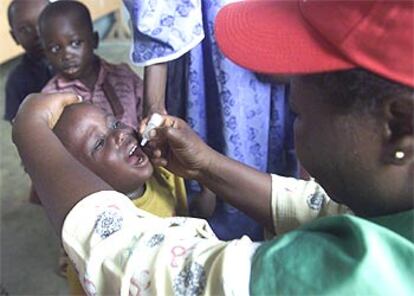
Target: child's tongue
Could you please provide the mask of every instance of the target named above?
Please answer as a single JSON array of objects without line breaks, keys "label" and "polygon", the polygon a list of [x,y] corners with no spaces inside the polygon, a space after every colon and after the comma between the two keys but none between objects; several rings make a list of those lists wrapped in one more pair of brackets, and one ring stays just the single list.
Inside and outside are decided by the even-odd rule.
[{"label": "child's tongue", "polygon": [[134,152],[128,159],[128,163],[131,164],[139,166],[145,163],[146,158],[142,151],[138,148],[134,151]]}]

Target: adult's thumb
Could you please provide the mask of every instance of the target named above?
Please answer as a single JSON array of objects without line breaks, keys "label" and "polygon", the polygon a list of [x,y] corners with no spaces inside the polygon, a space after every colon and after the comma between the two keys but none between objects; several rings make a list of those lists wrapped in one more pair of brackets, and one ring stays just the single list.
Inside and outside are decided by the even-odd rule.
[{"label": "adult's thumb", "polygon": [[165,136],[170,146],[174,147],[175,148],[184,148],[188,144],[189,138],[187,133],[182,129],[177,128],[173,127],[168,127],[164,129]]}]

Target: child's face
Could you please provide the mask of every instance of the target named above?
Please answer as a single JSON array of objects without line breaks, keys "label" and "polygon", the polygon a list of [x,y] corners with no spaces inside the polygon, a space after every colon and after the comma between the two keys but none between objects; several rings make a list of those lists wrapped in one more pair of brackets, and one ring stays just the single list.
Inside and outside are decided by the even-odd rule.
[{"label": "child's face", "polygon": [[18,0],[13,5],[11,15],[11,30],[10,32],[15,41],[23,47],[27,53],[34,57],[43,57],[43,48],[39,38],[38,29],[38,19],[41,13],[48,3],[46,0]]},{"label": "child's face", "polygon": [[55,129],[58,136],[70,153],[75,157],[83,164],[108,183],[116,190],[126,194],[133,192],[143,185],[145,181],[151,177],[153,172],[153,168],[147,156],[140,148],[135,131],[119,122],[112,115],[107,115],[100,109],[90,104],[82,103],[67,108],[63,114]]},{"label": "child's face", "polygon": [[94,64],[94,50],[97,46],[97,35],[88,29],[74,17],[69,14],[67,17],[56,16],[51,18],[42,32],[42,40],[45,50],[47,58],[53,66],[55,70],[69,80],[79,79],[82,80],[88,76]]}]

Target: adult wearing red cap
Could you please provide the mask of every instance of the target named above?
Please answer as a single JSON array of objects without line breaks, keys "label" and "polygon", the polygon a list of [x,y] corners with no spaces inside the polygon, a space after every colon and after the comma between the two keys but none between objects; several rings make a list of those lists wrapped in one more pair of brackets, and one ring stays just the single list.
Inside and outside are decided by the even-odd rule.
[{"label": "adult wearing red cap", "polygon": [[[240,65],[268,75],[276,81],[289,79],[291,86],[291,107],[297,114],[295,125],[296,148],[303,165],[322,186],[258,172],[219,154],[204,144],[184,122],[174,117],[165,116],[164,126],[152,133],[153,161],[183,176],[198,180],[262,223],[271,231],[281,232],[280,224],[292,228],[315,215],[303,219],[303,213],[320,213],[328,204],[327,195],[350,208],[356,215],[336,215],[315,220],[264,243],[252,243],[247,238],[224,243],[214,238],[201,220],[185,219],[168,220],[149,217],[145,212],[134,210],[127,198],[112,191],[89,194],[111,188],[76,162],[63,149],[50,130],[64,105],[74,101],[72,96],[31,97],[23,107],[14,126],[14,140],[55,226],[60,231],[65,215],[69,212],[62,230],[65,248],[77,267],[89,293],[192,294],[256,294],[260,295],[279,294],[413,294],[414,224],[414,130],[413,126],[414,108],[413,86],[414,1],[308,1],[246,1],[226,6],[216,18],[216,37],[224,53]],[[299,199],[306,201],[307,211],[291,212],[297,208],[291,206]],[[42,147],[49,149],[48,163],[42,161]]]}]

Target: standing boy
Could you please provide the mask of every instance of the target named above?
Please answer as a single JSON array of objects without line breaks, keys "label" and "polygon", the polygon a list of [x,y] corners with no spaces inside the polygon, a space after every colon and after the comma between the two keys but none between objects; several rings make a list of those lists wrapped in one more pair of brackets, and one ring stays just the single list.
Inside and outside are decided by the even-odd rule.
[{"label": "standing boy", "polygon": [[110,64],[98,56],[94,52],[98,45],[99,38],[97,33],[93,31],[93,26],[90,14],[87,7],[80,2],[63,0],[50,4],[39,17],[39,31],[45,50],[45,54],[57,73],[44,88],[42,92],[59,92],[70,91],[82,96],[85,101],[91,102],[108,113],[113,114],[115,118],[132,127],[136,128],[142,113],[142,102],[143,84],[141,79],[125,64]]},{"label": "standing boy", "polygon": [[8,19],[10,27],[10,33],[17,44],[22,46],[25,52],[19,63],[11,72],[8,77],[6,84],[5,110],[4,119],[11,122],[15,116],[19,107],[23,100],[28,94],[40,91],[52,76],[50,69],[45,61],[43,49],[40,42],[37,27],[38,19],[43,9],[50,3],[46,0],[13,0],[8,8]]},{"label": "standing boy", "polygon": [[[14,119],[20,105],[28,94],[36,92],[40,92],[47,82],[52,78],[53,74],[50,67],[46,61],[43,48],[41,44],[38,32],[38,20],[41,13],[50,2],[47,0],[13,0],[8,7],[8,19],[10,27],[10,34],[17,44],[22,46],[25,52],[17,66],[10,73],[7,80],[5,90],[6,94],[5,99],[5,110],[4,119],[10,122]],[[36,204],[40,202],[32,187],[30,191],[29,201]]]}]

